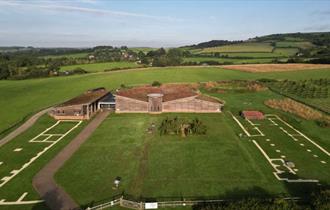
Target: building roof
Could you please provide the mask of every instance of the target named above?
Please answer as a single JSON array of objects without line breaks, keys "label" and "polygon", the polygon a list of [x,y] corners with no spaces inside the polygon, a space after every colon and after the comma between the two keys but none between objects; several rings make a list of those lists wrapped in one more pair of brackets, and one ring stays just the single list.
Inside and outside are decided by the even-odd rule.
[{"label": "building roof", "polygon": [[197,99],[202,100],[215,103],[224,103],[222,102],[221,101],[211,97],[204,95],[200,95],[195,98]]},{"label": "building roof", "polygon": [[59,105],[58,107],[71,106],[75,105],[88,104],[93,102],[101,98],[107,94],[108,94],[108,91],[104,88],[97,88],[95,89],[89,90],[80,95],[69,100]]},{"label": "building roof", "polygon": [[264,117],[264,114],[262,112],[258,111],[242,111],[243,116],[246,117]]},{"label": "building roof", "polygon": [[103,97],[100,101],[101,102],[110,103],[114,103],[115,101],[115,97],[112,93],[108,92],[108,94]]},{"label": "building roof", "polygon": [[148,95],[151,94],[163,94],[163,102],[189,97],[196,96],[198,95],[194,89],[190,85],[182,84],[166,84],[168,85],[163,85],[159,87],[147,86],[133,87],[135,88],[119,90],[116,95],[131,98],[142,101],[148,101]]}]

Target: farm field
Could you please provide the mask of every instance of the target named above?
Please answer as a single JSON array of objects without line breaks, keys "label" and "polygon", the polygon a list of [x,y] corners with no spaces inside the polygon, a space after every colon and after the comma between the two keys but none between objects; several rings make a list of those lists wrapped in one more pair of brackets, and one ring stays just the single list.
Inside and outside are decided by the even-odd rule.
[{"label": "farm field", "polygon": [[[163,83],[168,82],[198,82],[239,79],[252,80],[260,78],[286,79],[297,80],[301,79],[322,78],[330,78],[330,70],[310,70],[302,71],[298,74],[295,72],[279,72],[257,73],[243,72],[235,70],[224,70],[219,67],[170,67],[168,68],[155,68],[137,71],[133,70],[129,72],[114,72],[63,77],[37,79],[18,81],[0,81],[0,96],[4,100],[0,100],[1,109],[0,114],[2,117],[0,127],[0,133],[4,136],[4,131],[19,122],[23,120],[26,116],[44,108],[63,102],[74,96],[78,95],[88,89],[99,87],[105,87],[111,90],[117,88],[122,84],[128,85],[152,83],[153,81],[158,80]],[[24,91],[29,87],[29,91]]]},{"label": "farm field", "polygon": [[330,86],[330,80],[326,78],[322,79],[316,80],[310,80],[292,81],[288,80],[277,82],[271,83],[269,86],[270,88],[278,93],[282,94],[295,99],[311,106],[326,113],[330,114],[330,99],[328,90]]},{"label": "farm field", "polygon": [[308,48],[313,47],[313,44],[309,42],[303,41],[299,42],[301,41],[278,41],[280,42],[276,42],[276,47],[282,47],[286,48],[290,47],[293,48]]},{"label": "farm field", "polygon": [[286,56],[286,57],[295,55],[299,50],[298,48],[275,48],[273,52],[273,54],[277,55],[278,56]]},{"label": "farm field", "polygon": [[[232,120],[221,114],[167,114],[155,115],[133,114],[113,114],[108,117],[90,138],[56,175],[56,179],[79,204],[85,205],[93,201],[95,202],[105,199],[123,192],[136,198],[153,198],[166,199],[166,197],[178,198],[182,197],[238,197],[245,193],[262,195],[265,191],[276,194],[285,192],[285,187],[274,179],[267,164],[262,165],[258,160],[260,153],[251,153],[250,148],[246,148],[245,142],[241,141],[232,129]],[[160,136],[158,132],[151,134],[145,132],[152,122],[159,126],[159,122],[168,116],[177,116],[182,118],[193,119],[197,116],[208,127],[206,136],[191,136],[184,139],[177,136]],[[118,175],[123,179],[119,190],[112,190],[112,182]],[[71,171],[70,176],[65,172]]]},{"label": "farm field", "polygon": [[[295,55],[298,51],[298,48],[276,48],[271,52],[224,52],[220,53],[221,55],[226,56],[229,58],[249,58],[253,59],[272,58],[287,58],[287,57]],[[207,53],[210,54],[212,53]]]},{"label": "farm field", "polygon": [[330,65],[326,64],[325,65],[321,64],[258,64],[256,65],[250,64],[248,65],[231,65],[223,66],[223,68],[227,69],[244,71],[251,72],[276,72],[295,71],[301,70],[305,71],[307,69],[313,70],[314,69],[322,69],[326,70],[330,69]]},{"label": "farm field", "polygon": [[[6,144],[0,147],[0,200],[7,202],[17,202],[22,205],[4,206],[0,205],[0,209],[8,209],[12,210],[17,209],[26,210],[30,209],[39,210],[44,210],[49,209],[42,203],[40,203],[40,197],[35,191],[32,185],[32,179],[37,172],[53,157],[79,133],[85,125],[78,122],[58,122],[56,125],[56,121],[45,115],[40,118],[32,127]],[[24,202],[32,202],[32,204],[24,204]],[[51,128],[47,132],[46,128]]]},{"label": "farm field", "polygon": [[249,59],[245,58],[225,58],[207,57],[188,57],[183,59],[186,62],[197,62],[202,63],[208,61],[216,61],[222,63],[241,64],[249,64],[264,63],[268,63],[272,61],[274,59],[272,58],[253,58]]},{"label": "farm field", "polygon": [[109,71],[114,69],[123,68],[129,68],[138,67],[139,65],[134,62],[121,61],[119,62],[109,62],[101,63],[83,64],[76,65],[62,66],[60,69],[60,71],[69,71],[73,70],[77,68],[81,68],[89,72],[93,73],[98,72]]},{"label": "farm field", "polygon": [[228,52],[272,52],[273,48],[270,44],[271,43],[243,43],[239,44],[236,44],[223,46],[217,47],[204,48],[203,50],[199,51],[199,53],[203,53],[224,52],[230,53]]}]

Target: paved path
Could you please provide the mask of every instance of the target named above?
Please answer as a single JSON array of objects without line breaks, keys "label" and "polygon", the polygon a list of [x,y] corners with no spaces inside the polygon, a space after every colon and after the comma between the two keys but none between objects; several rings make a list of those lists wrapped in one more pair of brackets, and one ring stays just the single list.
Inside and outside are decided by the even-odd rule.
[{"label": "paved path", "polygon": [[108,116],[109,112],[105,111],[97,114],[93,120],[62,150],[45,166],[38,173],[33,179],[33,185],[41,197],[52,210],[65,210],[80,209],[78,204],[59,186],[56,183],[53,177],[57,170],[63,166],[66,160],[68,160],[88,138],[107,116]]},{"label": "paved path", "polygon": [[0,147],[13,139],[17,136],[25,131],[33,125],[40,117],[52,109],[50,108],[49,108],[42,110],[35,114],[31,117],[29,119],[16,129],[10,133],[2,139],[0,141]]}]

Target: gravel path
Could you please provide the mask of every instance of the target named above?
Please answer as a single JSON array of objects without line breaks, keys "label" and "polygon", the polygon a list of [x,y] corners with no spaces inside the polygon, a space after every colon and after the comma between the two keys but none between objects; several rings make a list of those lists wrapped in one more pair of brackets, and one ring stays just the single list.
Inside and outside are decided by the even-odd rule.
[{"label": "gravel path", "polygon": [[80,209],[78,204],[59,186],[56,183],[53,177],[57,170],[63,166],[66,160],[68,160],[88,138],[109,114],[109,112],[105,111],[97,114],[95,117],[81,132],[43,168],[38,173],[33,179],[33,185],[41,197],[51,209],[56,210],[65,210]]},{"label": "gravel path", "polygon": [[35,114],[31,117],[29,119],[16,129],[0,140],[0,147],[13,139],[17,136],[25,131],[33,125],[40,117],[46,113],[51,110],[51,108],[47,108]]}]

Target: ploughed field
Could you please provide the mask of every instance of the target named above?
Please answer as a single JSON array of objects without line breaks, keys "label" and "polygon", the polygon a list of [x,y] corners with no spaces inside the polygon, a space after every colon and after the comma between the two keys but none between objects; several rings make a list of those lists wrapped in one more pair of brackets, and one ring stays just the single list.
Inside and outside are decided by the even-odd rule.
[{"label": "ploughed field", "polygon": [[65,101],[83,92],[87,89],[99,87],[105,87],[109,89],[116,89],[122,84],[128,85],[143,84],[150,84],[154,81],[157,80],[163,83],[174,82],[200,82],[226,80],[235,80],[239,79],[246,80],[252,80],[260,78],[287,79],[292,80],[330,78],[330,71],[325,69],[309,70],[298,72],[278,72],[256,73],[243,72],[235,70],[225,70],[220,67],[170,67],[168,68],[153,68],[144,70],[124,72],[111,72],[95,74],[80,75],[64,77],[36,79],[17,81],[0,81],[0,104],[2,108],[0,111],[1,120],[0,127],[0,136],[3,136],[8,128],[12,127],[23,120],[28,116],[39,110]]}]

